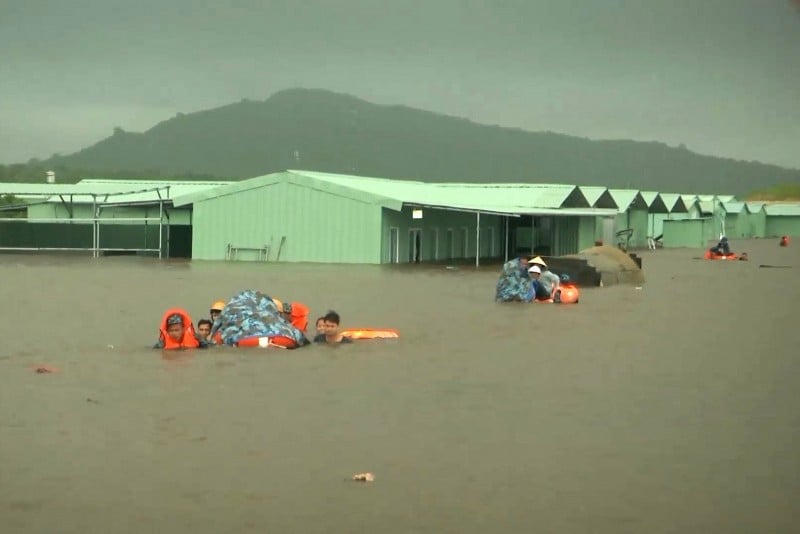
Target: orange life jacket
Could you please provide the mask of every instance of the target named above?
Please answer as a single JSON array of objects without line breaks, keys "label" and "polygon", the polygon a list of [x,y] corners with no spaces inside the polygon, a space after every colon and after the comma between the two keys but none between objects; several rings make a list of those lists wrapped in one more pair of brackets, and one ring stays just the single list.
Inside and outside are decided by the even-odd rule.
[{"label": "orange life jacket", "polygon": [[298,302],[292,302],[291,306],[290,323],[296,328],[305,333],[307,329],[310,310],[306,305]]},{"label": "orange life jacket", "polygon": [[[165,350],[172,350],[184,348],[197,348],[201,345],[197,338],[192,320],[185,310],[178,308],[174,308],[166,311],[162,318],[160,325],[160,338],[163,343]],[[177,341],[167,334],[167,321],[170,316],[175,314],[180,315],[183,321],[184,329],[185,327],[183,338],[179,341]]]}]

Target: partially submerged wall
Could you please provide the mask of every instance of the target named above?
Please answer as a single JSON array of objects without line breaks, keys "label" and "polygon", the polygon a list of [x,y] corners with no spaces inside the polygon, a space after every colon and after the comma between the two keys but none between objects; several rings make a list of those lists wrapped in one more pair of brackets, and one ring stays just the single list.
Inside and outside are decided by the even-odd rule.
[{"label": "partially submerged wall", "polygon": [[[586,249],[577,254],[567,257],[584,260],[598,272],[603,285],[628,284],[640,285],[645,281],[643,272],[639,264],[631,256],[615,247],[605,246],[599,246]],[[554,267],[554,272],[558,272]]]}]

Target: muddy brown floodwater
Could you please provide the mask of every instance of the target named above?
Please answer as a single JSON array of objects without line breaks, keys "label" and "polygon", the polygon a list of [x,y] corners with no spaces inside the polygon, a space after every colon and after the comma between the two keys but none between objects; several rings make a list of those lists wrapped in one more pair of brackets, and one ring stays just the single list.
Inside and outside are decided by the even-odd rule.
[{"label": "muddy brown floodwater", "polygon": [[[779,248],[775,239],[732,243],[750,254],[750,262],[700,262],[698,250],[643,252],[646,282],[642,289],[626,286],[586,289],[578,306],[493,304],[496,270],[203,263],[161,263],[151,260],[0,256],[0,295],[4,309],[0,326],[0,516],[2,533],[189,533],[286,532],[475,533],[498,532],[577,533],[797,532],[800,495],[800,325],[798,321],[800,247]],[[367,341],[335,348],[316,346],[294,351],[217,349],[164,356],[151,348],[163,310],[180,304],[198,320],[213,301],[248,287],[311,306],[312,318],[332,307],[341,313],[344,326],[398,327],[401,340]],[[374,483],[353,483],[351,475],[374,472]],[[59,372],[35,373],[35,365],[53,366]],[[759,264],[786,265],[785,269],[759,268]]]}]

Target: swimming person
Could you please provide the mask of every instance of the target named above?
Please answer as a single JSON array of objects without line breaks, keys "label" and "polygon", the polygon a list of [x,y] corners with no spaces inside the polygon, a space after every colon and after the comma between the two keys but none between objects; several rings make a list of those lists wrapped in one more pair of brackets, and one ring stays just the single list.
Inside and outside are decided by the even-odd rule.
[{"label": "swimming person", "polygon": [[197,324],[197,331],[200,338],[207,341],[211,341],[210,338],[210,334],[213,324],[211,320],[205,319],[201,319]]},{"label": "swimming person", "polygon": [[192,321],[188,314],[183,309],[175,308],[167,311],[161,320],[159,341],[152,348],[170,350],[182,349],[205,348],[210,346],[209,342],[201,339],[195,331]]},{"label": "swimming person", "polygon": [[716,246],[710,248],[709,250],[713,253],[728,256],[731,254],[728,238],[726,236],[722,236],[720,240]]},{"label": "swimming person", "polygon": [[325,321],[324,317],[320,317],[316,319],[315,329],[316,327],[316,335],[324,334],[325,332]]},{"label": "swimming person", "polygon": [[323,317],[324,323],[324,333],[316,335],[313,341],[317,343],[326,343],[330,344],[343,343],[352,343],[351,339],[339,333],[340,319],[339,314],[334,311],[330,311]]}]

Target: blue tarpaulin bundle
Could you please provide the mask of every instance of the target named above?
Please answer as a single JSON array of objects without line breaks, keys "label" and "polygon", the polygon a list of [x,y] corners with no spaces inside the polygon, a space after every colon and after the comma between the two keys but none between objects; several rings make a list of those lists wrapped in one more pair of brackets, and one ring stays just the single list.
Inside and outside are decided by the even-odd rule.
[{"label": "blue tarpaulin bundle", "polygon": [[495,300],[502,302],[511,302],[516,301],[529,302],[533,300],[534,294],[534,290],[532,281],[527,271],[527,266],[523,259],[518,258],[509,261],[504,264],[499,278],[497,283]]},{"label": "blue tarpaulin bundle", "polygon": [[275,337],[279,336],[292,339],[300,346],[308,344],[308,340],[303,333],[282,317],[276,305],[270,297],[258,291],[252,290],[245,290],[231,298],[226,305],[212,327],[212,336],[219,332],[225,345],[233,346],[243,339],[253,337]]}]

